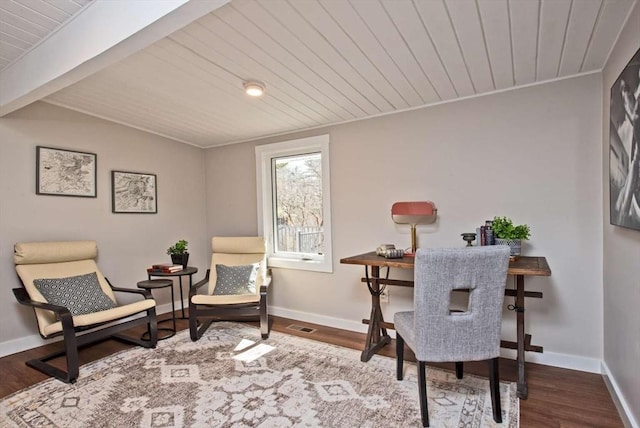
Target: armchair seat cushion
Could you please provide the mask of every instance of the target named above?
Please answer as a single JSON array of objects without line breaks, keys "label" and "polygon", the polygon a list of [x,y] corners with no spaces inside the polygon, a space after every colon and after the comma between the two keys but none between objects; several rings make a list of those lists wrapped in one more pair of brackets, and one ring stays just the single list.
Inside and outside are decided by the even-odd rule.
[{"label": "armchair seat cushion", "polygon": [[[145,311],[155,306],[155,300],[151,299],[147,299],[139,301],[102,311],[81,315],[73,316],[73,322],[75,327],[84,327],[116,320]],[[58,321],[47,325],[43,329],[43,336],[48,337],[62,331],[62,323]]]},{"label": "armchair seat cushion", "polygon": [[190,299],[194,304],[201,305],[230,305],[237,304],[254,303],[258,304],[260,301],[260,294],[252,294],[228,295],[195,295]]}]

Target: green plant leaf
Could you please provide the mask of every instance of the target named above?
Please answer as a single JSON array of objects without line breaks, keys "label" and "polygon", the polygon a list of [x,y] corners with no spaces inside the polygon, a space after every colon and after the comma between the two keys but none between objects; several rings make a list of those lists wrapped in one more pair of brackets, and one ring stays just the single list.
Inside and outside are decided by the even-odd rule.
[{"label": "green plant leaf", "polygon": [[530,238],[530,230],[529,226],[525,224],[523,225],[514,226],[512,220],[504,215],[503,217],[495,216],[492,225],[492,229],[495,237],[502,239],[518,239],[525,240]]}]

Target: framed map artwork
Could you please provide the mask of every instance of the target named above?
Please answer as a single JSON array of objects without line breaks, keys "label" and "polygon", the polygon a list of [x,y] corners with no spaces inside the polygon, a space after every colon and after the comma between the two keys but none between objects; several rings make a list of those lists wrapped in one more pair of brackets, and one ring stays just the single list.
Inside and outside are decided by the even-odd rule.
[{"label": "framed map artwork", "polygon": [[37,146],[36,151],[36,194],[43,195],[87,197],[96,198],[97,164],[97,154],[73,151],[69,150]]},{"label": "framed map artwork", "polygon": [[156,175],[152,174],[118,171],[112,171],[112,213],[137,213],[152,214],[157,213],[157,194]]}]

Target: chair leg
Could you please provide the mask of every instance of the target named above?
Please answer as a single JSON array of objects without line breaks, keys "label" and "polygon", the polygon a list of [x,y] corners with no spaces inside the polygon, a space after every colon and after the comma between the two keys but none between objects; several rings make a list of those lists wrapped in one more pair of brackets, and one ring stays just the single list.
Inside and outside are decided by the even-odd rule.
[{"label": "chair leg", "polygon": [[65,345],[65,351],[67,363],[67,382],[71,383],[75,383],[79,375],[78,341],[75,332],[72,328],[65,328],[63,333]]},{"label": "chair leg", "polygon": [[190,336],[191,340],[195,342],[199,339],[197,332],[197,312],[196,305],[189,301],[189,324]]},{"label": "chair leg", "polygon": [[267,339],[269,336],[269,326],[268,322],[267,303],[267,299],[266,292],[261,292],[260,309],[260,325],[261,335],[262,339]]},{"label": "chair leg", "polygon": [[[67,316],[62,315],[61,319],[63,323],[64,350],[55,352],[39,358],[26,361],[26,365],[40,371],[45,374],[56,378],[66,383],[75,383],[79,375],[79,360],[78,351],[79,343],[74,331],[70,314]],[[64,355],[66,360],[66,371],[60,369],[48,363],[48,361],[58,357]]]},{"label": "chair leg", "polygon": [[457,379],[462,379],[463,377],[463,362],[455,362],[455,367],[456,375]]},{"label": "chair leg", "polygon": [[424,361],[418,361],[418,378],[419,396],[420,404],[421,416],[423,427],[429,427],[429,419],[427,401],[426,376],[426,365]]},{"label": "chair leg", "polygon": [[201,323],[200,327],[196,329],[196,340],[202,337],[203,335],[213,322],[213,320],[211,319],[207,319]]},{"label": "chair leg", "polygon": [[396,332],[396,348],[397,370],[397,380],[403,380],[403,370],[404,348],[404,339],[400,335],[400,334]]},{"label": "chair leg", "polygon": [[148,319],[147,328],[149,336],[149,346],[154,349],[157,345],[158,337],[158,332],[156,311],[155,307],[147,310],[147,315]]},{"label": "chair leg", "polygon": [[499,358],[497,357],[489,360],[490,382],[491,397],[493,413],[493,418],[496,423],[502,423],[500,396],[499,385]]}]

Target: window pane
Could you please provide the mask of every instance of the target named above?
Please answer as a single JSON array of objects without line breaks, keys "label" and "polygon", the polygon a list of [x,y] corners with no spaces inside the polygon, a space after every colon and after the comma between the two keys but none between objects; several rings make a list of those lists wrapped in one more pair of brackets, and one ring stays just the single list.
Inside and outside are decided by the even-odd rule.
[{"label": "window pane", "polygon": [[323,218],[322,171],[321,153],[316,153],[302,155],[273,158],[273,172],[275,177],[274,202],[274,229],[276,252],[286,252],[324,254]]}]

